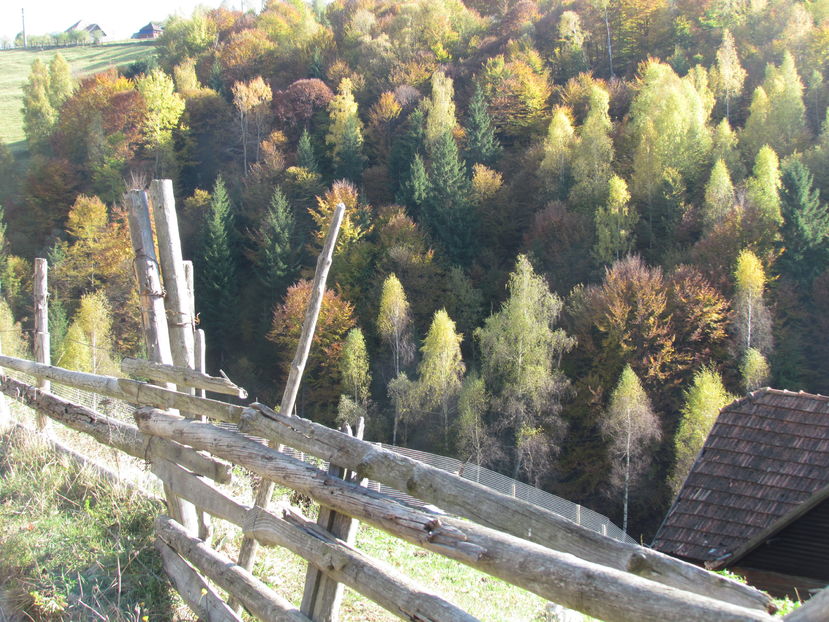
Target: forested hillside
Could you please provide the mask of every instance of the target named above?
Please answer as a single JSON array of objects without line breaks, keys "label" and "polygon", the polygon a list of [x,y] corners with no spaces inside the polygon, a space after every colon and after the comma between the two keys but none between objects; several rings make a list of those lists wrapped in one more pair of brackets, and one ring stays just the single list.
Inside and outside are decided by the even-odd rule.
[{"label": "forested hillside", "polygon": [[198,319],[207,332],[212,372],[220,367],[262,401],[277,402],[300,330],[316,255],[335,203],[345,202],[347,212],[298,408],[300,415],[329,424],[366,415],[369,436],[486,464],[620,519],[629,491],[631,534],[652,533],[693,460],[721,405],[761,385],[829,394],[829,215],[822,197],[829,195],[829,86],[829,1],[505,0],[336,1],[331,4],[270,1],[260,13],[219,9],[169,20],[157,47],[157,62],[74,81],[61,57],[33,64],[24,92],[24,120],[31,160],[19,175],[7,150],[0,152],[0,199],[5,209],[0,330],[11,330],[12,316],[30,328],[31,259],[46,254],[51,262],[52,360],[63,366],[107,372],[119,355],[140,353],[139,319],[123,203],[124,191],[160,176],[174,179],[186,254],[196,261]]}]

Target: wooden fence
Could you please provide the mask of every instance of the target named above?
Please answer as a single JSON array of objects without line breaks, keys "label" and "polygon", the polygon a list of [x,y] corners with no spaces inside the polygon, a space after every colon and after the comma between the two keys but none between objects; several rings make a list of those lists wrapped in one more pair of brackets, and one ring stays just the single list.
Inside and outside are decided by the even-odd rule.
[{"label": "wooden fence", "polygon": [[[183,288],[173,310],[166,308],[150,237],[133,234],[151,362],[125,359],[121,370],[159,383],[71,371],[40,362],[0,355],[0,367],[33,377],[31,384],[2,373],[0,390],[45,416],[146,462],[163,483],[170,516],[159,516],[156,522],[157,544],[164,566],[182,597],[203,620],[240,620],[240,607],[259,620],[336,621],[344,584],[403,619],[421,621],[471,621],[476,618],[409,577],[353,548],[351,540],[359,520],[408,542],[495,576],[559,604],[607,621],[771,621],[769,597],[752,588],[643,547],[602,536],[549,511],[362,440],[360,431],[337,431],[290,414],[304,368],[343,210],[337,207],[315,274],[312,297],[282,403],[278,411],[257,403],[238,405],[197,396],[198,389],[245,397],[244,391],[225,377],[213,377],[196,368],[189,344],[199,340],[180,338],[175,361],[169,344],[176,325],[194,333],[192,287]],[[258,546],[286,548],[308,561],[304,598],[298,609],[255,577],[251,570]],[[135,425],[116,420],[49,393],[46,382],[75,387],[136,404]],[[206,521],[212,515],[240,527],[245,538],[238,560],[231,560],[210,547]],[[231,479],[231,464],[240,466],[262,478],[254,504],[244,504],[218,487]],[[269,507],[273,484],[285,486],[308,496],[322,508],[315,522],[285,503]],[[444,510],[415,507],[360,485],[368,477]],[[333,464],[326,472],[280,452],[285,445]],[[172,201],[172,194],[153,181],[154,204]],[[146,210],[147,195],[135,191],[132,206]],[[811,604],[789,616],[790,620],[809,620]],[[177,276],[163,272],[167,301]],[[149,218],[139,215],[130,219],[133,227],[148,226]],[[231,595],[229,603],[221,600],[216,587]],[[214,423],[234,422],[238,431]],[[177,238],[176,227],[166,239]],[[819,606],[826,595],[813,599]],[[156,228],[161,210],[156,206]]]}]

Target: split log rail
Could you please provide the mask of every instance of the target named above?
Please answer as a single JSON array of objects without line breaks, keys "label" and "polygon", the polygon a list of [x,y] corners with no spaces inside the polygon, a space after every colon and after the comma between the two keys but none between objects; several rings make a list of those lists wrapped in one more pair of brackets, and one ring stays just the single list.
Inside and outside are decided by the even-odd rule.
[{"label": "split log rail", "polygon": [[[165,567],[182,597],[199,617],[208,621],[238,621],[240,605],[257,620],[338,621],[341,586],[347,586],[404,620],[470,622],[476,618],[411,578],[356,549],[350,540],[358,520],[406,541],[512,583],[546,599],[609,622],[650,620],[679,621],[771,621],[769,598],[757,590],[644,547],[607,538],[547,510],[377,446],[354,435],[322,426],[291,414],[318,312],[311,301],[281,410],[256,403],[241,405],[195,396],[195,390],[226,394],[243,401],[248,394],[225,376],[208,376],[194,359],[192,347],[201,341],[192,323],[192,300],[188,303],[187,288],[179,287],[175,313],[164,312],[155,259],[148,258],[146,236],[137,262],[143,269],[145,323],[155,322],[154,361],[123,360],[122,372],[159,383],[78,372],[24,359],[0,355],[0,391],[47,417],[146,462],[164,485],[169,503],[180,503],[239,526],[246,544],[236,562],[212,549],[207,535],[164,515],[156,520],[157,547]],[[257,546],[286,548],[308,561],[305,594],[299,609],[253,575],[251,568]],[[108,417],[12,377],[5,369],[29,375],[39,384],[49,381],[136,404],[135,425]],[[230,481],[232,464],[258,475],[262,482],[254,505],[239,502],[220,487]],[[322,507],[316,522],[284,503],[269,508],[274,483],[305,494]],[[313,284],[322,293],[343,207],[338,205]],[[361,485],[368,477],[439,508],[415,507]],[[279,451],[284,445],[332,464],[326,472]],[[184,324],[188,337],[179,336],[177,361],[157,335],[176,331]],[[153,195],[169,215],[173,192],[167,184],[153,182]],[[179,326],[167,332],[157,319],[166,317]],[[146,204],[146,194],[134,190],[134,205]],[[215,588],[225,591],[231,601],[223,602]],[[238,432],[214,422],[236,423]],[[813,618],[791,614],[791,620]],[[248,435],[266,439],[266,445]]]}]

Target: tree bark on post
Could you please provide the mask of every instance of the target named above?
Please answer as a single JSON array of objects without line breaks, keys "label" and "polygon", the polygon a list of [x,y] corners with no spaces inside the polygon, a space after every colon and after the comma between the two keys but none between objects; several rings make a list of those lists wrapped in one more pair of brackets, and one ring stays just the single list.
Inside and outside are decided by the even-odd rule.
[{"label": "tree bark on post", "polygon": [[[332,261],[337,238],[345,210],[345,205],[341,203],[336,206],[317,264],[312,286],[311,294],[295,356],[292,362],[285,390],[281,401],[280,412],[290,415],[294,407],[299,386],[309,353],[326,286],[327,277]],[[258,545],[253,537],[245,537],[240,549],[238,565],[249,571],[252,567]],[[274,483],[263,479],[259,485],[254,504],[267,510],[273,491]]]},{"label": "tree bark on post", "polygon": [[[35,258],[34,269],[34,352],[36,361],[47,365],[51,364],[50,338],[48,327],[48,261],[43,258]],[[49,419],[41,414],[37,414],[37,426],[40,431],[48,431],[49,425]],[[49,380],[39,379],[36,386],[43,391],[49,392],[51,387]]]},{"label": "tree bark on post", "polygon": [[[128,211],[128,217],[131,239],[135,255],[135,266],[148,358],[155,362],[169,365],[173,364],[170,340],[158,262],[156,257],[146,192],[142,190],[131,190],[129,194],[130,200]],[[197,525],[195,509],[192,505],[177,498],[165,486],[165,494],[171,515],[193,533],[197,533]],[[165,382],[166,388],[175,388],[170,384]]]},{"label": "tree bark on post", "polygon": [[[342,601],[344,586],[326,575],[309,563],[307,571],[304,592],[300,610],[316,622],[339,622],[339,608]],[[358,521],[347,515],[338,513],[324,506],[320,506],[317,524],[332,535],[348,544],[353,544],[359,524]],[[347,481],[357,481],[357,473],[332,464],[327,473]],[[365,427],[364,418],[360,417],[354,434],[347,423],[342,426],[341,431],[362,440]],[[361,480],[360,485],[365,485],[366,480]]]}]

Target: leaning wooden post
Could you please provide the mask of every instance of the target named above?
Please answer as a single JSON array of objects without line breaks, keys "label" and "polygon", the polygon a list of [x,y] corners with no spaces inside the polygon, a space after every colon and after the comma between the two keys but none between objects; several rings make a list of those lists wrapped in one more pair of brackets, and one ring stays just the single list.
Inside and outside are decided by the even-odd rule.
[{"label": "leaning wooden post", "polygon": [[[345,210],[344,204],[340,203],[336,206],[324,243],[323,248],[318,258],[309,301],[298,346],[290,370],[279,412],[288,414],[292,413],[302,375],[306,364],[325,290],[327,277],[332,261],[336,241]],[[240,548],[238,565],[250,572],[254,561],[258,545],[254,538],[246,536]],[[256,506],[267,509],[273,492],[274,483],[263,479],[258,486],[255,502]]]},{"label": "leaning wooden post", "polygon": [[[152,361],[169,365],[173,364],[168,327],[165,310],[158,262],[156,258],[146,192],[132,189],[129,193],[130,201],[128,212],[128,217],[131,239],[135,255],[135,268],[138,285],[143,325],[148,357]],[[197,530],[195,510],[191,503],[184,502],[173,495],[165,486],[165,492],[171,515],[194,534]],[[169,383],[165,383],[168,388],[174,388]]]},{"label": "leaning wooden post", "polygon": [[[51,364],[50,337],[48,326],[48,261],[43,258],[35,258],[34,269],[34,352],[36,361],[47,365]],[[42,431],[47,431],[49,427],[49,419],[41,414],[37,414],[37,427]],[[39,379],[36,386],[43,391],[49,392],[51,387],[48,380]]]},{"label": "leaning wooden post", "polygon": [[[316,566],[308,564],[304,591],[300,610],[316,622],[338,622],[340,605],[342,601],[344,585],[323,574]],[[352,545],[355,539],[359,522],[351,517],[334,511],[324,506],[320,506],[317,524],[341,541]],[[327,473],[348,481],[356,481],[357,474],[331,463]],[[360,417],[354,435],[348,423],[342,426],[341,431],[347,435],[362,439],[365,431],[364,418]],[[367,480],[361,480],[360,485],[365,486]]]}]

